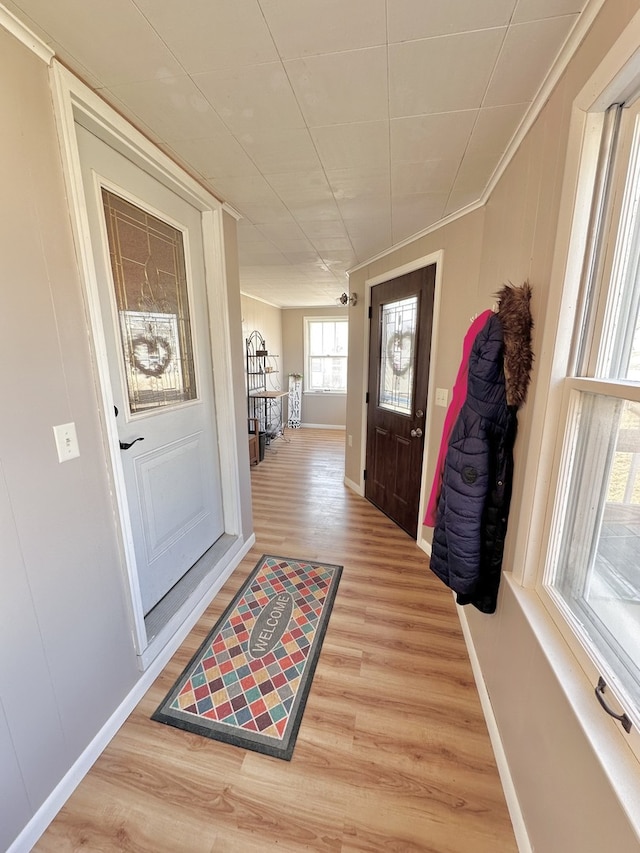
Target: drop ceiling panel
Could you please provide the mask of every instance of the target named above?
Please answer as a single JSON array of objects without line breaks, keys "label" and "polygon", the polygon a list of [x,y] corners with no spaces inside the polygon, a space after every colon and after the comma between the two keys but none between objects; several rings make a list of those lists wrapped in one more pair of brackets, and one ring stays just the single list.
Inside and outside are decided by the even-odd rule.
[{"label": "drop ceiling panel", "polygon": [[184,0],[160,3],[155,0],[135,0],[136,4],[186,71],[191,74],[274,61],[279,58],[269,31],[256,0]]},{"label": "drop ceiling panel", "polygon": [[244,216],[238,227],[241,288],[274,304],[322,305],[333,301],[347,287],[344,270],[427,228],[443,215],[453,213],[478,200],[587,0],[256,0],[162,0],[86,0],[5,0],[5,5],[54,48],[61,59],[165,151]]},{"label": "drop ceiling panel", "polygon": [[385,121],[354,124],[337,125],[312,129],[311,133],[325,170],[355,168],[389,169],[389,124]]},{"label": "drop ceiling panel", "polygon": [[306,128],[289,128],[276,127],[256,132],[245,132],[239,138],[247,154],[264,174],[291,172],[311,171],[320,169],[320,161],[309,132]]},{"label": "drop ceiling panel", "polygon": [[165,78],[159,81],[147,81],[127,84],[111,87],[110,91],[128,106],[129,110],[138,116],[147,124],[164,140],[168,142],[180,139],[196,139],[223,133],[227,130],[210,104],[188,76]]},{"label": "drop ceiling panel", "polygon": [[576,16],[565,16],[511,26],[509,30],[484,101],[484,106],[520,103],[532,100],[544,80],[545,74],[554,58],[560,50],[576,20]]},{"label": "drop ceiling panel", "polygon": [[338,205],[344,200],[383,194],[389,192],[390,180],[389,170],[371,171],[354,168],[327,171],[327,179]]},{"label": "drop ceiling panel", "polygon": [[275,62],[233,69],[227,69],[194,75],[193,79],[230,130],[237,135],[258,133],[265,129],[301,128],[305,125],[281,62]]},{"label": "drop ceiling panel", "polygon": [[460,158],[452,159],[426,160],[416,163],[398,163],[392,167],[391,188],[394,197],[415,193],[438,192],[444,193],[448,192],[457,174],[460,164]]},{"label": "drop ceiling panel", "polygon": [[29,0],[18,5],[59,43],[64,44],[66,53],[75,58],[86,67],[106,86],[177,76],[185,73],[175,58],[136,6],[128,0],[112,0],[108,3],[79,3],[74,0]]},{"label": "drop ceiling panel", "polygon": [[398,42],[488,28],[506,26],[509,22],[517,0],[486,0],[471,2],[467,0],[388,0],[388,25],[390,42]]},{"label": "drop ceiling panel", "polygon": [[215,177],[257,176],[259,172],[257,167],[240,144],[228,131],[204,138],[173,141],[172,146],[176,152],[191,164],[203,177],[214,179],[215,184]]},{"label": "drop ceiling panel", "polygon": [[383,120],[387,118],[388,101],[387,80],[387,51],[385,46],[359,50],[315,56],[285,62],[285,68],[308,126],[313,127],[344,123]]},{"label": "drop ceiling panel", "polygon": [[394,242],[402,241],[416,233],[416,223],[420,221],[422,230],[442,217],[449,193],[424,193],[399,196],[394,196],[392,200],[392,234]]},{"label": "drop ceiling panel", "polygon": [[391,118],[429,113],[438,113],[478,108],[481,104],[507,29],[499,28],[389,45],[390,109]]},{"label": "drop ceiling panel", "polygon": [[392,119],[390,125],[391,156],[393,163],[415,163],[427,160],[448,157],[454,158],[462,156],[466,148],[478,114],[478,109]]},{"label": "drop ceiling panel", "polygon": [[310,0],[261,0],[260,4],[269,28],[282,58],[287,59],[386,44],[386,19],[385,0],[348,0],[348,7],[343,0],[325,0],[321,3]]},{"label": "drop ceiling panel", "polygon": [[517,23],[571,14],[576,14],[582,11],[584,4],[583,0],[519,0],[516,6],[512,21],[513,23]]},{"label": "drop ceiling panel", "polygon": [[504,152],[510,140],[518,128],[526,112],[528,104],[516,104],[504,106],[483,108],[480,112],[469,143],[468,153],[482,152],[500,154]]}]

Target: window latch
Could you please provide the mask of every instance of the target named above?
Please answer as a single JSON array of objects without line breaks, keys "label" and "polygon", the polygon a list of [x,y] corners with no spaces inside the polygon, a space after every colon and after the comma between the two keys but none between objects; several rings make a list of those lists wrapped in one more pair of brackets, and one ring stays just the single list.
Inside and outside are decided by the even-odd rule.
[{"label": "window latch", "polygon": [[596,698],[602,707],[610,716],[619,721],[627,733],[630,733],[632,726],[631,720],[626,713],[620,714],[615,713],[607,704],[603,698],[606,687],[606,683],[600,675],[595,691]]}]

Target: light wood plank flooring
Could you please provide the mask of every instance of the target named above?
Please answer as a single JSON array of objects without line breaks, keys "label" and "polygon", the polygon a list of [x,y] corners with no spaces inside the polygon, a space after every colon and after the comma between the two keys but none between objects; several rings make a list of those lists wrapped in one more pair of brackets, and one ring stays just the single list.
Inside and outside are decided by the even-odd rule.
[{"label": "light wood plank flooring", "polygon": [[[407,535],[374,508],[343,485],[344,432],[300,429],[286,432],[290,442],[275,441],[261,464],[251,470],[257,543],[36,846],[40,853],[79,851],[134,851],[138,853],[269,853],[273,851],[375,851],[443,853],[512,853],[517,850],[452,596],[429,571],[426,556]],[[217,742],[150,721],[151,714],[263,553],[341,563],[345,568],[291,763]]]}]

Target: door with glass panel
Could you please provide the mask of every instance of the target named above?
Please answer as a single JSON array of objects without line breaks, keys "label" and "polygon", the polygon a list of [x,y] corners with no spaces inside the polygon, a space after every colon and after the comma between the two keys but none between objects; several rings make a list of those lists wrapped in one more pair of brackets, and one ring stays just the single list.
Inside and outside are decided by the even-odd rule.
[{"label": "door with glass panel", "polygon": [[201,216],[196,208],[81,126],[77,128],[85,194],[100,295],[100,304],[118,434],[127,505],[143,610],[147,614],[224,532],[220,468],[218,454],[205,282]]},{"label": "door with glass panel", "polygon": [[417,534],[427,397],[436,266],[432,265],[375,286],[371,290],[371,319],[365,493],[367,498],[414,538]]}]

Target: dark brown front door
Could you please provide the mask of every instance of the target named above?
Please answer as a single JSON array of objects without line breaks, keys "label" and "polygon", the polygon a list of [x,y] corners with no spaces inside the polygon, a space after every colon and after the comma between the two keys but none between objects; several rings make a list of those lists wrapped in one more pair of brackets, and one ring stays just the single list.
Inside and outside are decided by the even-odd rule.
[{"label": "dark brown front door", "polygon": [[436,266],[432,265],[375,286],[371,289],[371,324],[369,366],[369,395],[366,461],[365,496],[410,535],[415,538],[417,534],[425,423]]}]

